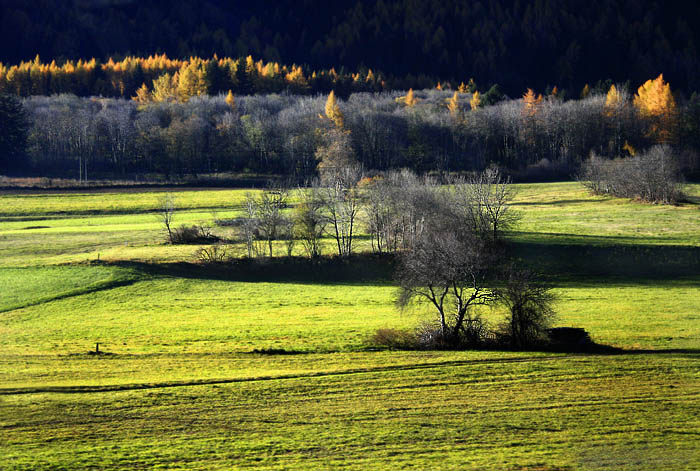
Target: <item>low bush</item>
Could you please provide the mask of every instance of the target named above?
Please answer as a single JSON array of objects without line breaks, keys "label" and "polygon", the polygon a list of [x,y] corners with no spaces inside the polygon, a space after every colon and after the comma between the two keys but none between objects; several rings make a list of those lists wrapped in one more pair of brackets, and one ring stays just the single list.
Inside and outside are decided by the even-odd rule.
[{"label": "low bush", "polygon": [[227,244],[216,244],[211,246],[201,248],[196,252],[196,256],[199,261],[204,264],[223,263],[231,259],[230,248]]},{"label": "low bush", "polygon": [[683,196],[681,190],[682,183],[677,161],[673,157],[671,148],[666,145],[657,145],[645,152],[633,157],[608,160],[593,156],[582,165],[581,179],[584,185],[596,194],[608,194],[613,196],[629,198],[638,198],[649,202],[671,204],[678,202]]},{"label": "low bush", "polygon": [[408,331],[386,328],[382,328],[377,330],[370,340],[371,344],[392,349],[412,349],[417,348],[416,335]]},{"label": "low bush", "polygon": [[171,240],[173,244],[195,244],[215,242],[221,240],[217,236],[213,234],[209,226],[201,225],[190,225],[192,226],[183,225],[174,229],[172,232]]},{"label": "low bush", "polygon": [[478,316],[474,316],[464,320],[465,321],[457,336],[447,335],[443,333],[442,328],[438,323],[432,322],[428,322],[421,325],[417,328],[415,335],[415,344],[417,348],[431,350],[445,350],[460,349],[481,348],[489,346],[492,342],[493,334],[484,320]]}]

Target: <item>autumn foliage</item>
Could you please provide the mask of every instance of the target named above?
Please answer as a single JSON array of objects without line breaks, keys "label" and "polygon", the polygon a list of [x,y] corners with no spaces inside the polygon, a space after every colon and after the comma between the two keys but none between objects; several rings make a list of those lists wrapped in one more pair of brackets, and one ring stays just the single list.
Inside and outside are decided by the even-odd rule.
[{"label": "autumn foliage", "polygon": [[664,81],[662,73],[655,79],[648,80],[639,88],[633,101],[635,106],[642,115],[650,121],[650,126],[648,136],[659,143],[667,143],[672,142],[677,124],[677,109],[675,100],[671,92],[669,84]]},{"label": "autumn foliage", "polygon": [[138,102],[153,101],[170,101],[187,102],[192,96],[213,95],[230,91],[239,95],[259,93],[290,92],[296,94],[342,90],[343,94],[380,91],[386,88],[386,82],[382,76],[371,71],[339,74],[334,70],[309,71],[298,65],[284,65],[274,62],[255,61],[251,56],[236,59],[215,57],[208,59],[194,57],[184,60],[170,58],[163,54],[146,57],[127,57],[120,61],[110,59],[102,64],[97,59],[43,63],[38,55],[34,60],[10,66],[0,63],[0,94],[7,93],[19,96],[46,95],[69,93],[81,96],[99,96],[133,98]]}]

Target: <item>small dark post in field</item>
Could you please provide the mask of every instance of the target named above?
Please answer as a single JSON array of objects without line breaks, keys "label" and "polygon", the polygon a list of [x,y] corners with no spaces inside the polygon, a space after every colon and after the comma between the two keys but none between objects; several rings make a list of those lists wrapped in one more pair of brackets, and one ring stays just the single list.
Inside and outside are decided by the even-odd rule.
[{"label": "small dark post in field", "polygon": [[96,343],[95,352],[95,354],[99,354],[100,353],[99,348],[99,343]]}]

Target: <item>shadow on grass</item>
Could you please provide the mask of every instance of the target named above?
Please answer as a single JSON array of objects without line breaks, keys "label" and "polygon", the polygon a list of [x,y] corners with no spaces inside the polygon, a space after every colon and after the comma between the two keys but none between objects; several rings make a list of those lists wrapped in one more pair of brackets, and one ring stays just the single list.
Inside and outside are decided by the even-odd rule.
[{"label": "shadow on grass", "polygon": [[[509,256],[534,269],[556,285],[575,284],[580,287],[605,285],[610,286],[628,286],[669,281],[677,282],[684,278],[692,278],[686,282],[695,285],[692,279],[700,275],[700,247],[675,246],[579,245],[522,242],[509,243]],[[377,254],[363,253],[346,258],[334,257],[321,257],[312,260],[304,257],[284,257],[249,259],[236,259],[222,263],[201,264],[184,262],[170,263],[116,262],[115,265],[135,269],[147,276],[156,276],[229,281],[332,284],[337,283],[363,283],[386,284],[393,283],[396,257],[390,254]]]},{"label": "shadow on grass", "polygon": [[[413,363],[398,365],[372,366],[329,371],[316,371],[296,373],[235,378],[194,379],[190,380],[105,385],[45,386],[0,388],[0,396],[11,395],[56,393],[63,394],[83,394],[155,389],[211,385],[217,385],[263,381],[275,381],[293,379],[305,379],[363,374],[374,374],[388,372],[422,370],[437,368],[458,367],[487,364],[534,363],[550,362],[568,358],[575,358],[586,356],[588,352],[562,352],[569,354],[546,356],[525,356],[438,361]],[[589,352],[593,355],[608,354],[616,355],[635,354],[686,353],[694,355],[700,354],[700,350],[646,350],[634,351],[621,350],[613,352]]]},{"label": "shadow on grass", "polygon": [[236,259],[224,263],[198,264],[181,262],[177,263],[153,264],[138,262],[117,262],[116,265],[136,269],[147,275],[208,280],[265,282],[316,283],[387,283],[392,280],[395,262],[393,255],[359,254],[347,258],[333,257],[321,257],[314,259],[299,257],[283,257],[252,259]]},{"label": "shadow on grass", "polygon": [[545,276],[560,280],[570,278],[594,283],[603,280],[607,283],[612,278],[618,279],[624,283],[642,280],[672,279],[700,275],[700,247],[659,245],[653,246],[615,244],[609,245],[585,245],[565,243],[533,242],[510,242],[509,247],[510,255],[535,268]]},{"label": "shadow on grass", "polygon": [[545,245],[570,245],[593,246],[624,246],[647,247],[663,245],[667,246],[672,244],[668,244],[669,239],[666,237],[646,235],[641,239],[632,235],[590,235],[570,233],[540,232],[508,231],[506,234],[509,243],[537,243]]},{"label": "shadow on grass", "polygon": [[522,202],[516,202],[510,203],[510,206],[516,207],[521,206],[562,206],[572,204],[588,204],[593,203],[598,201],[594,199],[569,199],[567,200],[542,201]]},{"label": "shadow on grass", "polygon": [[366,351],[410,351],[414,352],[437,351],[473,351],[527,353],[553,353],[571,355],[579,355],[583,356],[590,355],[609,355],[614,356],[618,355],[622,356],[627,355],[683,355],[696,356],[700,357],[700,349],[687,348],[671,349],[631,349],[621,348],[592,342],[587,345],[543,345],[517,349],[502,345],[485,345],[478,347],[462,347],[431,349],[414,346],[392,347],[394,348],[380,347],[370,347]]}]

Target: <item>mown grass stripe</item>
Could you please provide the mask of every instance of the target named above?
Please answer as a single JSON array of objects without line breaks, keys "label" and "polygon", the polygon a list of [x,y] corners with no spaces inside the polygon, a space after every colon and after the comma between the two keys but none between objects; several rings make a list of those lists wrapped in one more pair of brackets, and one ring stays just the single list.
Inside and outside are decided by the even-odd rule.
[{"label": "mown grass stripe", "polygon": [[321,371],[283,375],[214,379],[183,381],[96,386],[66,386],[15,388],[0,388],[0,395],[10,395],[44,393],[63,393],[67,394],[82,393],[96,393],[126,391],[131,390],[165,388],[223,384],[262,381],[268,381],[350,375],[357,374],[427,369],[451,366],[455,367],[475,364],[496,363],[494,364],[553,361],[580,355],[556,355],[548,357],[528,357],[489,359],[465,360],[424,363],[409,365],[397,365],[363,368],[358,368],[336,371]]}]

